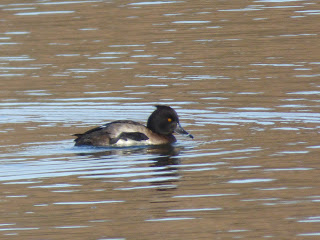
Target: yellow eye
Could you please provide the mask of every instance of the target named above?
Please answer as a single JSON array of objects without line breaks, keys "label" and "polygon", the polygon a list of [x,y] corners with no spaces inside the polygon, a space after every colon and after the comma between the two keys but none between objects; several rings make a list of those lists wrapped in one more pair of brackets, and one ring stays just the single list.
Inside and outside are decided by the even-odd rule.
[{"label": "yellow eye", "polygon": [[167,118],[168,122],[172,122],[172,118],[168,118],[168,120]]}]

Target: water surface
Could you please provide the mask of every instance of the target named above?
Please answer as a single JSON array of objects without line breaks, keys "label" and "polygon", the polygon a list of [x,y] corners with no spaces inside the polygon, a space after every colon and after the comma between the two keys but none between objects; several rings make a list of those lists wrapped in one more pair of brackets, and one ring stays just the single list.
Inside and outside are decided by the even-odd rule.
[{"label": "water surface", "polygon": [[[34,1],[18,1],[1,1],[0,64],[0,142],[0,160],[1,208],[0,234],[3,239],[76,239],[276,239],[314,239],[319,236],[320,200],[318,177],[319,173],[319,94],[319,3],[312,1],[261,0],[243,1]],[[170,147],[108,148],[92,148],[74,147],[72,135],[114,120],[129,119],[144,123],[159,102],[175,108],[185,129],[195,136],[193,140],[178,136],[178,142]]]}]

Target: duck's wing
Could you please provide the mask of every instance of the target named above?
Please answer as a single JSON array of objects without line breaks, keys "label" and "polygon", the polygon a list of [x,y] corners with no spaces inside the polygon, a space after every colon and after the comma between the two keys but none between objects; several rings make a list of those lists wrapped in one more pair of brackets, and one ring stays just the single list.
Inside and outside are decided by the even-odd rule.
[{"label": "duck's wing", "polygon": [[111,138],[110,140],[110,144],[115,144],[120,140],[128,141],[133,142],[138,142],[145,141],[149,139],[150,138],[143,133],[139,132],[123,132],[116,138]]},{"label": "duck's wing", "polygon": [[113,125],[106,125],[106,130],[108,133],[110,137],[110,143],[108,144],[129,145],[134,145],[139,142],[148,140],[149,138],[147,135],[148,129],[143,125],[137,122],[131,121],[124,120],[120,121],[116,121],[111,124]]},{"label": "duck's wing", "polygon": [[139,142],[144,141],[150,138],[146,135],[148,130],[145,126],[139,123],[133,121],[123,120],[119,121],[115,121],[92,129],[82,134],[75,134],[76,138],[74,141],[76,142],[76,146],[86,145],[95,146],[107,146],[117,144],[120,139],[126,142]]},{"label": "duck's wing", "polygon": [[75,146],[80,146],[84,145],[91,146],[105,146],[109,145],[110,140],[110,136],[108,132],[104,131],[105,130],[100,127],[99,127],[92,129],[82,134],[74,134],[74,136],[78,137],[74,140],[75,142]]}]

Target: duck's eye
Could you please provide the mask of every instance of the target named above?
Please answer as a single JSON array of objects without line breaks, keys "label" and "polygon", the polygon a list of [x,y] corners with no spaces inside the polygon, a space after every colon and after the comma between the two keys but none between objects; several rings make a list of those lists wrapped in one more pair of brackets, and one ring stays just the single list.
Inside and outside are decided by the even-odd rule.
[{"label": "duck's eye", "polygon": [[172,122],[172,118],[168,118],[168,120],[167,118],[168,122]]}]

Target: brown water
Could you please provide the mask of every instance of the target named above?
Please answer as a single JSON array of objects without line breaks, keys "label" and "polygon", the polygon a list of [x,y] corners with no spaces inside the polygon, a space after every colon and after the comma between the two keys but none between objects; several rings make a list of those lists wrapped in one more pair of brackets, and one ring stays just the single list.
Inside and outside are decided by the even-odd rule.
[{"label": "brown water", "polygon": [[[0,139],[1,143],[0,162],[0,239],[122,239],[316,239],[320,237],[319,143],[320,103],[320,60],[319,27],[320,5],[318,1],[269,0],[229,1],[114,1],[110,0],[48,1],[2,0],[0,4],[0,94]],[[146,148],[108,149],[74,148],[72,135],[116,119],[129,119],[144,122],[158,103],[170,105],[178,111],[183,127],[195,136],[194,141],[178,136],[178,142],[169,149]]]}]

